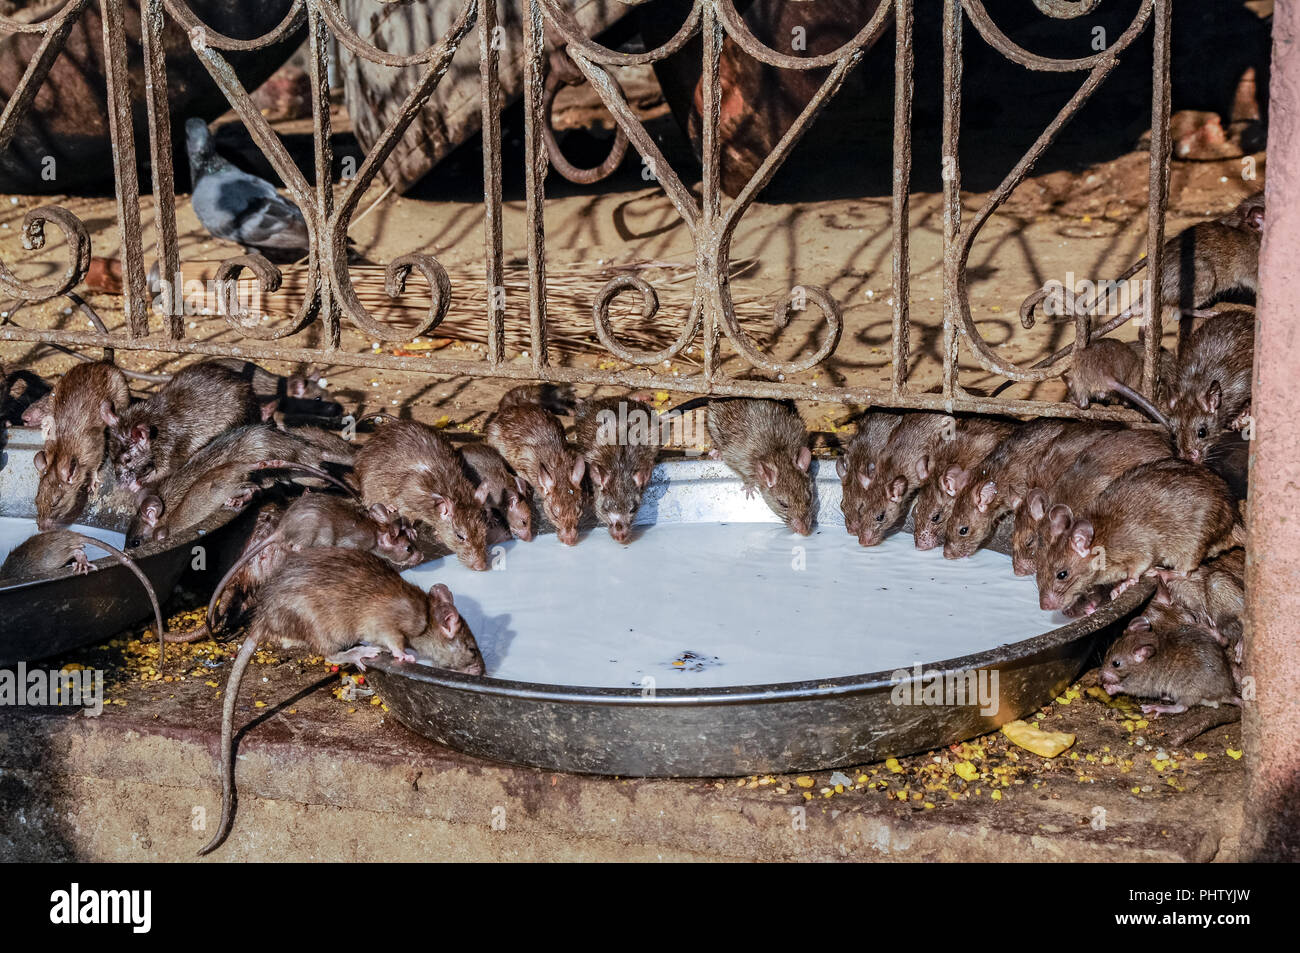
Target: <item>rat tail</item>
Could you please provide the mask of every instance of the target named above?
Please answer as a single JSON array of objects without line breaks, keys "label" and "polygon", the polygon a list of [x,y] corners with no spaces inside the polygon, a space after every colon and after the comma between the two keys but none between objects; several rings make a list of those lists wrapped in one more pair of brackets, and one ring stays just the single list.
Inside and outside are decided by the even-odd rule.
[{"label": "rat tail", "polygon": [[353,487],[322,469],[311,465],[294,461],[278,459],[264,459],[252,465],[249,469],[253,471],[274,469],[279,470],[298,471],[324,480],[338,488],[354,498],[358,496],[357,490]]},{"label": "rat tail", "polygon": [[1147,398],[1135,390],[1120,382],[1111,381],[1111,390],[1135,406],[1155,422],[1172,431],[1172,427],[1169,421],[1157,407]]},{"label": "rat tail", "polygon": [[159,643],[159,659],[158,668],[160,673],[165,663],[165,629],[156,592],[150,581],[133,558],[113,545],[93,537],[69,530],[75,536],[84,543],[100,549],[112,555],[138,578],[148,594],[154,614]]},{"label": "rat tail", "polygon": [[215,622],[215,609],[220,597],[238,571],[250,562],[269,546],[278,539],[278,533],[273,533],[258,544],[250,551],[241,556],[229,569],[216,586],[207,608],[206,622],[209,633],[215,636],[218,628]]},{"label": "rat tail", "polygon": [[234,803],[233,723],[238,691],[242,677],[253,657],[260,641],[260,631],[256,626],[244,640],[235,659],[228,681],[223,706],[221,745],[219,756],[222,786],[222,815],[217,831],[207,845],[198,852],[198,856],[204,856],[219,847],[228,834],[232,824]]}]

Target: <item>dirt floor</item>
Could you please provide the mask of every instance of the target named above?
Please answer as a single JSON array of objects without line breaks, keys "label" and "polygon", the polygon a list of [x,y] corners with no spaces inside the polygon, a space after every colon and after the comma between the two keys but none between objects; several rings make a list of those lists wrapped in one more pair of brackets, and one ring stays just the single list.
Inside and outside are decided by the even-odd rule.
[{"label": "dirt floor", "polygon": [[[1050,760],[1017,748],[1000,732],[945,750],[847,772],[691,783],[743,788],[784,804],[842,811],[865,799],[886,802],[899,816],[928,811],[983,823],[1019,799],[1066,800],[1071,808],[1042,830],[1091,829],[1108,838],[1080,792],[1104,789],[1145,825],[1136,839],[1181,838],[1179,798],[1195,794],[1200,812],[1236,816],[1242,775],[1240,725],[1218,726],[1188,742],[1181,740],[1201,713],[1148,720],[1126,703],[1099,696],[1094,671],[1034,717],[1045,728],[1078,736],[1068,752]],[[1074,165],[1063,161],[1024,182],[984,230],[970,259],[971,303],[981,334],[1022,365],[1068,342],[1072,331],[1060,324],[1021,330],[1016,311],[1025,296],[1053,277],[1107,278],[1121,273],[1145,248],[1148,154],[1137,147],[1103,160]],[[834,356],[805,379],[837,385],[885,385],[890,374],[891,230],[888,194],[842,195],[840,188],[796,194],[784,187],[757,202],[739,225],[733,251],[739,312],[757,338],[767,340],[772,307],[798,283],[825,285],[844,308],[845,334]],[[550,304],[552,317],[573,344],[557,351],[555,361],[595,367],[621,367],[592,345],[590,299],[618,263],[658,262],[648,274],[665,288],[661,321],[675,325],[686,313],[694,256],[690,236],[659,187],[642,179],[634,155],[611,182],[578,188],[550,178],[546,216],[548,265],[559,286]],[[373,186],[360,207],[376,206],[350,230],[362,260],[378,263],[417,249],[435,255],[452,275],[453,303],[447,322],[480,329],[484,305],[481,171],[476,145],[457,154],[412,196],[387,195]],[[478,432],[506,385],[492,380],[383,372],[325,364],[314,368],[346,404]],[[66,660],[115,672],[107,718],[129,709],[163,712],[182,688],[190,695],[202,684],[214,713],[232,648],[207,641],[174,650],[185,658],[163,677],[152,668],[157,649],[128,636]],[[288,725],[311,712],[347,724],[359,739],[391,730],[381,698],[354,694],[360,680],[310,661],[263,653],[241,704],[241,719],[290,697],[318,677],[327,677],[328,691],[309,694],[272,715]],[[937,386],[940,368],[942,213],[939,193],[912,194],[912,390]],[[1222,157],[1173,162],[1169,231],[1226,211],[1263,184],[1265,156],[1227,149]],[[0,258],[22,279],[35,279],[61,268],[61,239],[38,252],[23,249],[19,236],[23,215],[40,204],[62,204],[80,217],[92,233],[95,256],[115,257],[119,250],[112,197],[0,197]],[[483,342],[438,335],[407,347],[377,344],[345,327],[345,349],[481,356]],[[216,260],[239,252],[203,234],[184,195],[177,204],[183,259],[188,263]],[[505,212],[506,260],[518,262],[523,255],[524,205],[520,175],[507,171]],[[37,347],[0,343],[4,363],[54,377],[72,365],[72,358]],[[25,327],[76,327],[85,321],[67,302],[26,306],[8,319]],[[513,292],[507,302],[512,359],[526,362],[527,298]],[[805,315],[770,345],[784,359],[815,346],[816,326]],[[668,123],[648,74],[625,80],[645,117]],[[810,428],[835,431],[854,409],[828,403],[803,405]],[[561,111],[560,126],[601,125],[600,115],[578,96]],[[132,369],[157,371],[177,366],[167,356],[118,351],[118,361]],[[187,333],[212,340],[236,339],[217,317],[195,316]],[[110,326],[122,326],[122,311],[114,295],[90,293],[87,299]],[[964,358],[963,384],[980,393],[997,383]],[[1059,397],[1061,384],[1013,389],[1012,396]],[[521,157],[516,130],[507,129],[507,168]],[[975,213],[988,197],[984,192],[962,194],[967,216]],[[143,199],[147,248],[154,248],[151,199]],[[172,613],[188,611],[201,601],[195,592],[174,600]],[[218,137],[223,146],[240,149],[241,130],[231,128]],[[301,146],[302,127],[289,124],[280,131]],[[723,371],[751,374],[730,354]],[[173,616],[172,626],[194,625],[193,617]],[[871,148],[888,153],[888,141],[876,139]],[[339,116],[339,136],[346,141],[346,116]],[[1231,853],[1230,834],[1215,850]],[[688,371],[686,358],[671,373]]]}]

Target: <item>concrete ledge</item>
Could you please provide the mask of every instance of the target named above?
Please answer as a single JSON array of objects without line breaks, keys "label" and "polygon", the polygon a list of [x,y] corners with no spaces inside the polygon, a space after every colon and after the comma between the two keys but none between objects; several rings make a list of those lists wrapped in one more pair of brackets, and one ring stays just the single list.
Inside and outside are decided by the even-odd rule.
[{"label": "concrete ledge", "polygon": [[[240,798],[231,838],[209,858],[215,861],[289,860],[976,860],[1201,861],[1233,857],[1241,772],[1210,773],[1181,793],[1157,790],[1151,797],[1133,797],[1129,778],[1084,784],[1058,776],[1036,791],[1027,785],[1007,789],[1004,800],[944,801],[934,811],[863,790],[807,801],[798,786],[778,795],[775,784],[750,789],[731,780],[633,780],[566,775],[476,760],[414,736],[375,705],[337,700],[318,668],[290,662],[253,667],[240,708],[241,734],[237,775]],[[185,682],[135,682],[109,693],[120,701],[95,718],[49,709],[10,708],[0,712],[0,860],[192,861],[221,814],[215,764],[219,721],[219,693],[193,677]],[[1088,823],[1100,806],[1109,820],[1102,831]],[[828,781],[819,773],[813,793]]]}]

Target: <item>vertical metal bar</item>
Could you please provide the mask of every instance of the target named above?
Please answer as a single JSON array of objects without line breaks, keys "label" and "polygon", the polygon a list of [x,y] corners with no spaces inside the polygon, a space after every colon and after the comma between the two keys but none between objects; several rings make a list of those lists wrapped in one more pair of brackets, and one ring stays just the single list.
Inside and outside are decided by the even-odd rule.
[{"label": "vertical metal bar", "polygon": [[125,0],[101,0],[101,6],[108,113],[113,149],[113,164],[119,233],[122,245],[124,288],[124,309],[131,337],[148,336],[147,286],[143,259],[136,154],[130,94],[124,11]]},{"label": "vertical metal bar", "polygon": [[729,264],[721,259],[719,223],[721,204],[720,168],[721,161],[719,132],[721,91],[719,73],[724,31],[719,21],[713,0],[705,0],[702,12],[702,42],[703,50],[701,83],[702,103],[701,112],[702,164],[703,168],[701,217],[695,238],[697,262],[696,300],[703,295],[703,373],[707,381],[713,382],[720,359],[718,348],[722,320],[715,307],[715,296],[708,292],[714,283],[723,280],[722,272]]},{"label": "vertical metal bar", "polygon": [[941,172],[944,198],[944,237],[943,365],[942,394],[950,399],[957,391],[958,356],[959,298],[963,278],[957,256],[958,252],[957,239],[961,224],[960,167],[958,156],[961,109],[962,55],[961,34],[963,19],[959,0],[945,0],[943,31],[943,60],[944,68]]},{"label": "vertical metal bar", "polygon": [[500,97],[497,0],[482,0],[480,15],[480,74],[482,105],[482,143],[484,184],[487,315],[487,355],[489,364],[496,368],[504,361],[504,291],[502,204],[502,141],[500,111]]},{"label": "vertical metal bar", "polygon": [[540,6],[537,0],[528,0],[524,18],[524,75],[526,216],[528,233],[529,310],[533,368],[539,372],[548,366],[546,323],[545,233],[544,221],[545,179],[550,164],[543,138],[543,60],[544,26]]},{"label": "vertical metal bar", "polygon": [[1146,330],[1143,379],[1145,394],[1154,395],[1159,371],[1163,320],[1161,295],[1165,233],[1165,211],[1168,195],[1171,149],[1169,137],[1170,109],[1170,0],[1154,0],[1151,138],[1150,151],[1146,299],[1142,318]]},{"label": "vertical metal bar", "polygon": [[[146,0],[142,12],[142,39],[145,73],[145,92],[150,138],[153,202],[159,254],[158,263],[161,280],[181,285],[175,205],[175,191],[170,113],[167,97],[167,76],[165,58],[161,43],[164,26],[163,0]],[[168,337],[176,340],[183,336],[184,323],[182,314],[175,313],[172,303],[179,296],[172,294],[161,297],[168,303],[165,313]]]},{"label": "vertical metal bar", "polygon": [[[334,208],[332,146],[332,125],[330,116],[329,55],[330,34],[319,8],[320,0],[307,0],[309,69],[312,90],[313,124],[315,168],[315,215],[308,213],[309,221],[316,223],[312,235],[317,268],[323,268],[326,275],[334,275],[333,256],[347,254],[346,242],[334,249],[328,239]],[[341,343],[340,306],[328,278],[320,282],[320,304],[322,320],[329,348],[338,349]],[[326,257],[326,262],[319,261],[322,251]]]},{"label": "vertical metal bar", "polygon": [[913,17],[913,0],[894,0],[896,33],[892,217],[893,239],[893,312],[892,349],[894,365],[890,392],[897,398],[906,391],[910,352],[910,325],[909,314],[910,280],[909,208],[910,170],[912,158],[911,124],[914,60],[912,47]]}]

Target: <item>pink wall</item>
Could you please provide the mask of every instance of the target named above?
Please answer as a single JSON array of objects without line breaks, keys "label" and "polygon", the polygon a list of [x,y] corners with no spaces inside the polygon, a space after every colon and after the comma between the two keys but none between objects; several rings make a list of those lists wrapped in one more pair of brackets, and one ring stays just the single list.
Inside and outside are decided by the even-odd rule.
[{"label": "pink wall", "polygon": [[1243,848],[1256,859],[1300,859],[1300,411],[1300,129],[1300,0],[1279,0],[1274,17],[1265,237],[1262,250],[1253,408],[1256,421],[1250,481],[1247,635],[1247,675],[1253,677],[1257,698],[1245,704],[1244,729],[1249,782]]}]

